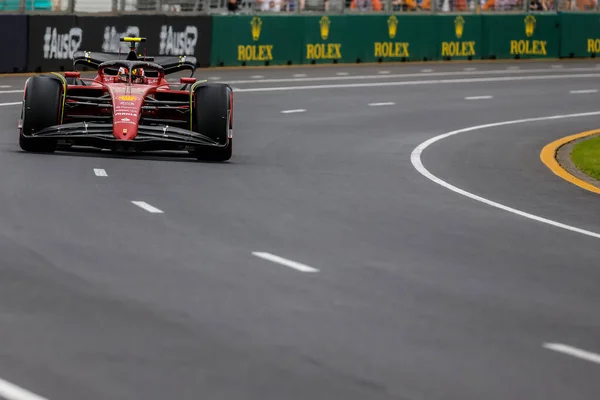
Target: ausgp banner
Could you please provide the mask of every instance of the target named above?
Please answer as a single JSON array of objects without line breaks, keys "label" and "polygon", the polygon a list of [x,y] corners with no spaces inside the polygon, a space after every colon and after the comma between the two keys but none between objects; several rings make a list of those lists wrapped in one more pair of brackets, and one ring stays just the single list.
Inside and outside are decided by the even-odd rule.
[{"label": "ausgp banner", "polygon": [[160,27],[157,38],[151,40],[155,40],[158,45],[157,55],[171,56],[172,55],[186,55],[195,56],[199,67],[210,67],[211,55],[212,17],[208,16],[197,16],[195,17],[169,17]]},{"label": "ausgp banner", "polygon": [[127,43],[120,42],[120,38],[127,36],[145,37],[147,41],[139,45],[138,50],[150,56],[173,55],[188,55],[195,56],[200,67],[210,66],[210,60],[212,25],[210,16],[186,17],[168,17],[164,15],[146,15],[144,16],[117,16],[111,17],[101,16],[30,16],[27,70],[37,72],[46,72],[72,70],[72,61],[73,53],[79,50],[105,52],[126,55],[128,51]]},{"label": "ausgp banner", "polygon": [[73,53],[84,48],[86,38],[83,30],[78,24],[75,16],[49,16],[33,15],[28,17],[29,21],[28,53],[27,70],[36,72],[61,71],[72,69],[72,61]]}]

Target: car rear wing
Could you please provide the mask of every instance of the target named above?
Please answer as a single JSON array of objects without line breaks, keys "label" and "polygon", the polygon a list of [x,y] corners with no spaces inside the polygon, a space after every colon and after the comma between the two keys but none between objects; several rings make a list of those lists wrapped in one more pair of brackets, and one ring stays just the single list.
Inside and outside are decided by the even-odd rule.
[{"label": "car rear wing", "polygon": [[[163,67],[165,75],[167,75],[182,71],[189,70],[192,77],[197,67],[197,59],[193,56],[163,56],[153,57],[140,54],[136,56],[136,60],[129,61],[144,61],[153,62]],[[78,66],[85,66],[97,70],[100,64],[111,61],[124,60],[130,58],[123,54],[115,53],[96,52],[84,51],[76,51],[73,56],[73,67],[76,71]]]}]

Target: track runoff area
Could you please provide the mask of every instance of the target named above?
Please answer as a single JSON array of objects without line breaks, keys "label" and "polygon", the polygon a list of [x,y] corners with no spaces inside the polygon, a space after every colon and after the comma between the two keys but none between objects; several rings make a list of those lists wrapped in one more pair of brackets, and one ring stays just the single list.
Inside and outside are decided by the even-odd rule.
[{"label": "track runoff area", "polygon": [[[120,156],[84,151],[47,155],[22,153],[17,149],[15,129],[25,76],[0,77],[1,118],[6,134],[2,143],[5,221],[0,237],[7,263],[3,270],[12,277],[0,285],[0,300],[15,316],[0,334],[8,356],[0,359],[0,398],[11,400],[139,398],[192,398],[196,395],[259,399],[274,393],[289,398],[517,398],[540,399],[597,398],[600,352],[594,328],[599,325],[596,263],[600,224],[595,193],[580,190],[549,171],[538,158],[543,145],[564,136],[597,128],[600,69],[596,63],[556,61],[308,67],[199,70],[197,76],[232,85],[236,96],[236,148],[230,163],[199,163],[171,155]],[[20,317],[31,307],[46,315]],[[85,348],[93,348],[95,356],[80,358]],[[33,197],[32,184],[46,195]],[[102,330],[94,318],[102,314]],[[179,373],[165,375],[164,366]]]}]

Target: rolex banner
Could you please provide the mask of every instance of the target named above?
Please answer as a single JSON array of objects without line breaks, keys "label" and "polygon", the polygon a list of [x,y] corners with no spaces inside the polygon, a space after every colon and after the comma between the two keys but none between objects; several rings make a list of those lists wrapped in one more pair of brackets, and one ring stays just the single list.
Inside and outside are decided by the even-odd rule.
[{"label": "rolex banner", "polygon": [[239,65],[243,66],[270,65],[294,65],[301,64],[301,50],[304,16],[273,16],[257,15],[255,16],[214,16],[212,24],[213,28],[212,36],[211,65],[216,66],[226,66]]},{"label": "rolex banner", "polygon": [[510,15],[497,15],[485,14],[483,18],[483,35],[486,58],[509,59],[540,58],[555,58],[559,56],[560,29],[557,15],[522,14]]},{"label": "rolex banner", "polygon": [[405,61],[426,61],[435,59],[435,17],[428,15],[381,15],[365,16],[363,23],[356,16],[352,27],[355,32],[364,32],[366,54],[364,60],[366,62]]},{"label": "rolex banner", "polygon": [[559,17],[561,32],[561,56],[570,58],[591,57],[600,55],[600,16],[596,13],[589,12],[579,13],[570,12],[568,13],[561,13]]},{"label": "rolex banner", "polygon": [[460,15],[456,16],[448,15],[435,16],[435,31],[437,32],[436,49],[436,59],[447,60],[474,60],[484,58],[482,38],[482,17],[473,15]]},{"label": "rolex banner", "polygon": [[435,49],[433,40],[434,24],[433,16],[369,15],[349,15],[347,16],[324,16],[306,17],[304,24],[302,59],[303,63],[345,63],[368,62],[397,61],[420,61],[434,59]]}]

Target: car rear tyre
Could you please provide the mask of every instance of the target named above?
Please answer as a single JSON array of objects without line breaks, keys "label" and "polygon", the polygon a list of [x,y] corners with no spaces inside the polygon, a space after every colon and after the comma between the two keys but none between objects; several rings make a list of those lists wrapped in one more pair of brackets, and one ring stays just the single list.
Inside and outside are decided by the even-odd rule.
[{"label": "car rear tyre", "polygon": [[57,141],[49,138],[29,137],[24,135],[30,135],[43,129],[60,123],[60,115],[62,104],[62,83],[57,79],[52,77],[42,76],[36,76],[31,78],[27,81],[24,103],[22,110],[22,128],[19,134],[19,144],[22,150],[29,152],[55,152],[57,145]]},{"label": "car rear tyre", "polygon": [[230,135],[233,119],[232,115],[233,111],[232,104],[232,90],[230,86],[225,84],[204,84],[195,89],[196,102],[194,111],[195,125],[195,131],[209,137],[213,140],[217,142],[220,146],[200,146],[189,152],[199,160],[217,162],[228,161],[232,156],[232,139]]}]

